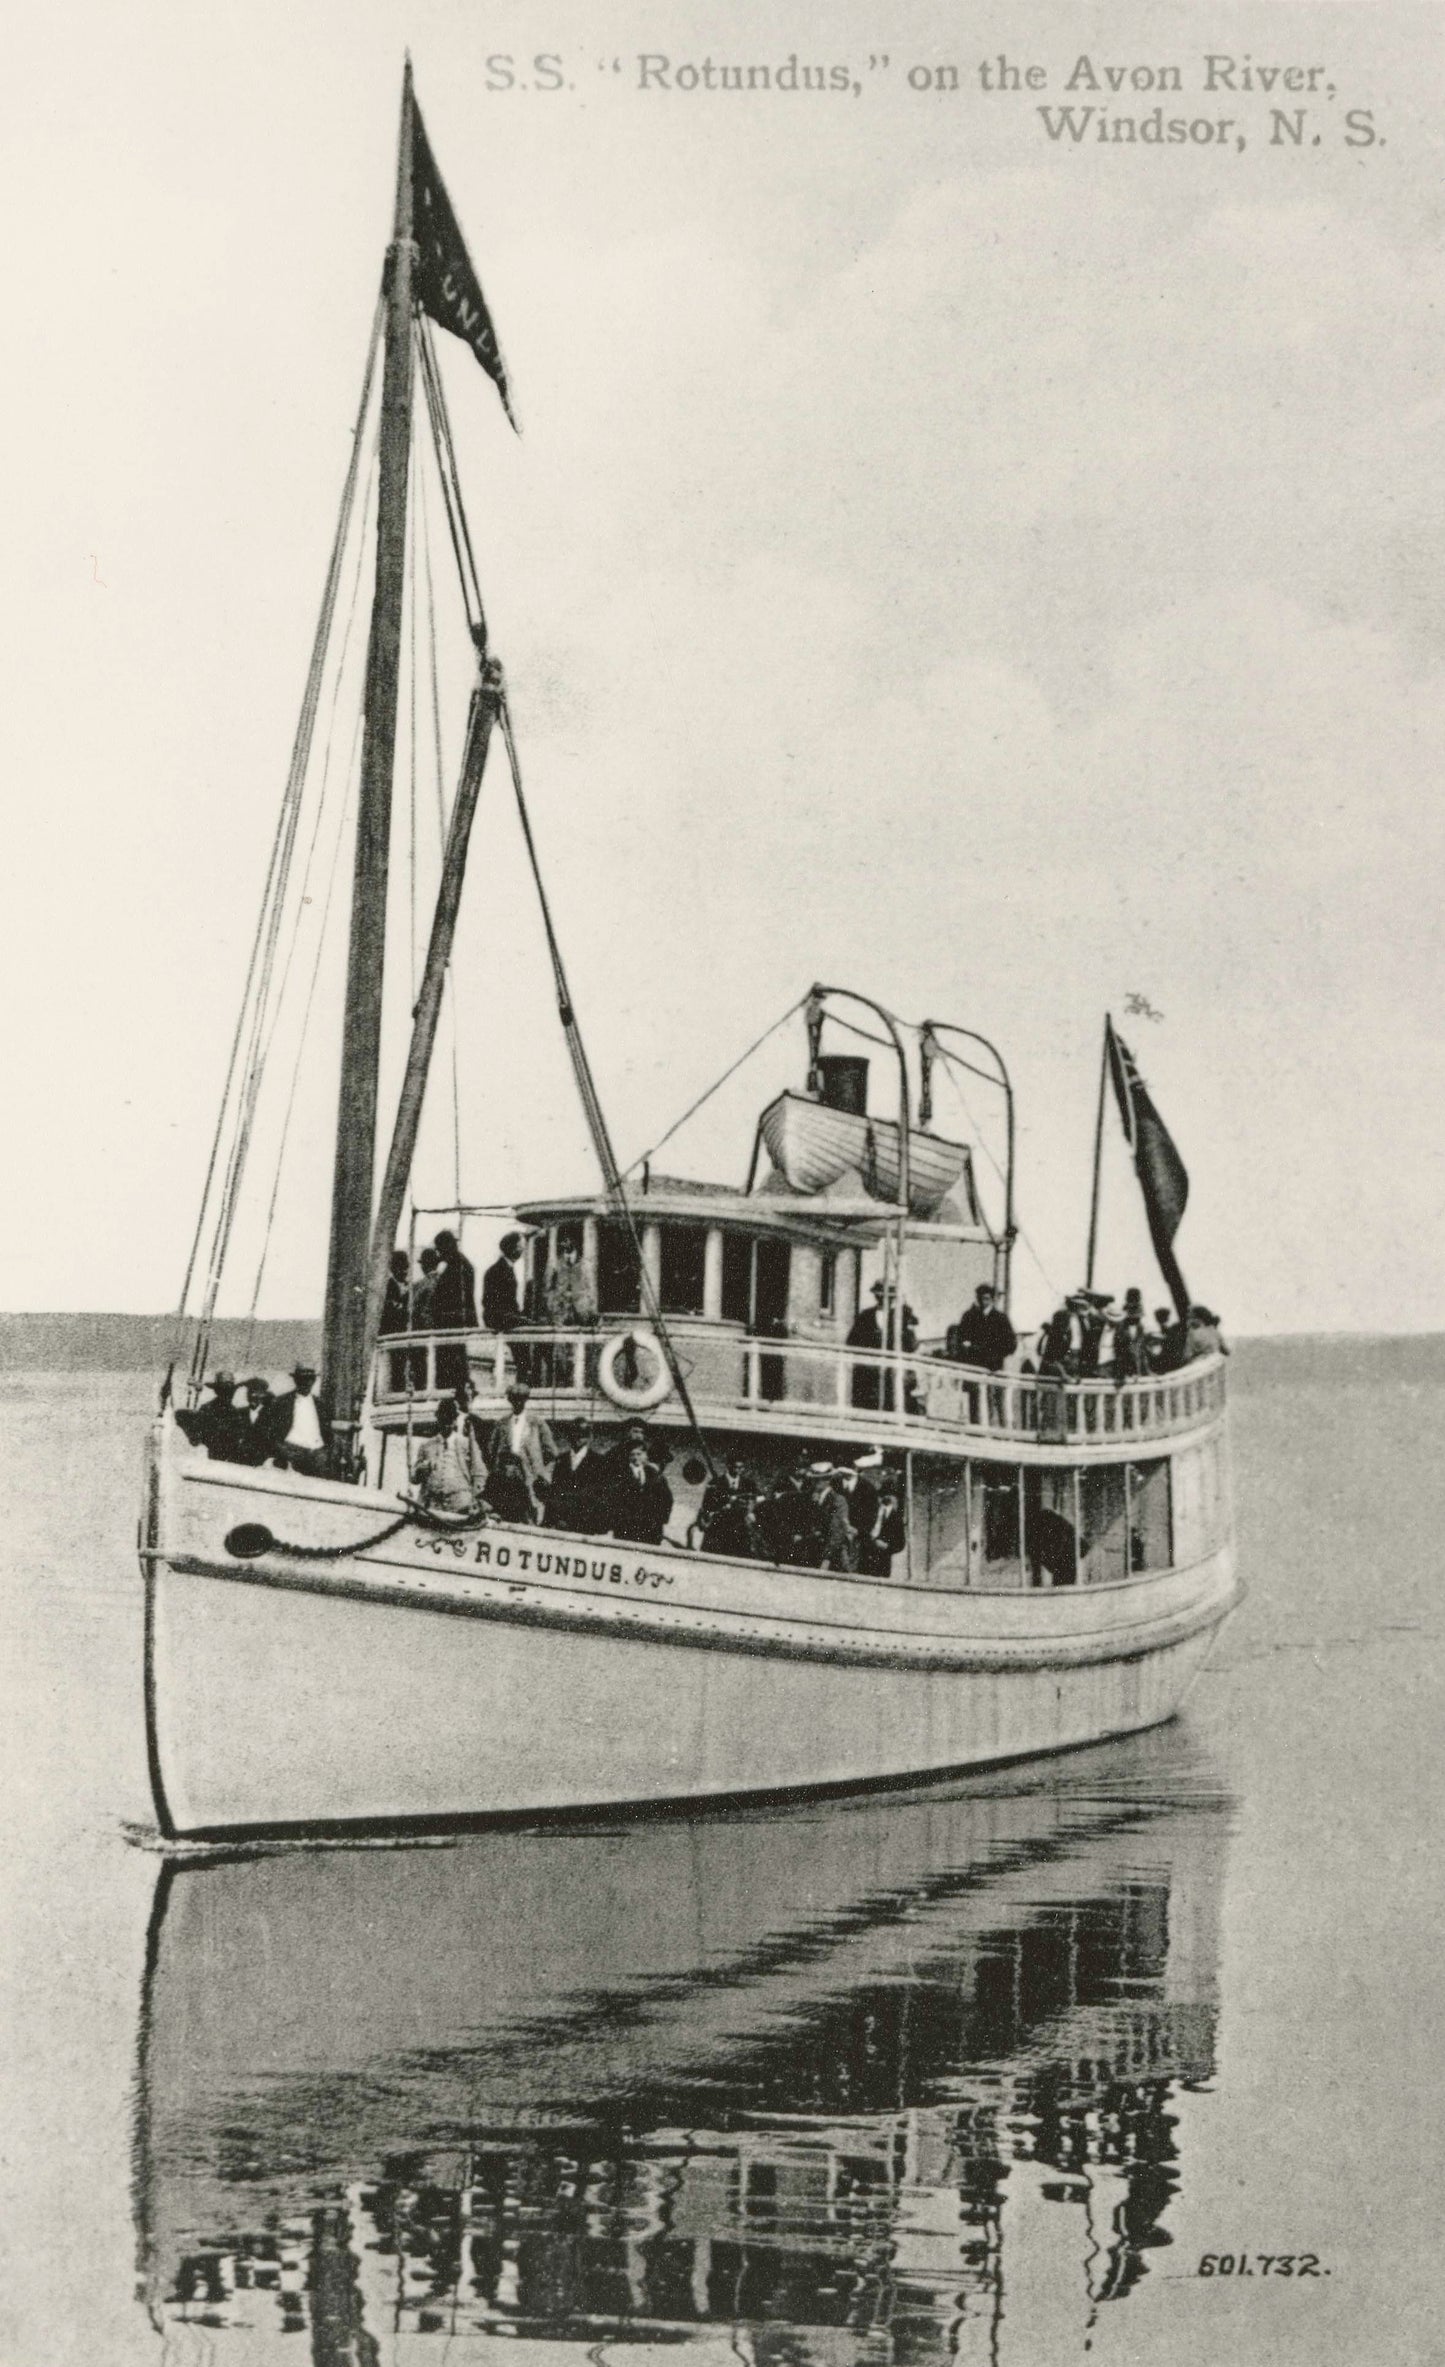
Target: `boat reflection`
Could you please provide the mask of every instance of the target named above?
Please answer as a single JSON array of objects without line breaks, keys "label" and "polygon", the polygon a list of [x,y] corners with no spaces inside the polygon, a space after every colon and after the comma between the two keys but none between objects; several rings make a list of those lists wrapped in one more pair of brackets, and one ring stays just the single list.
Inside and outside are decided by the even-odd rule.
[{"label": "boat reflection", "polygon": [[430,2359],[523,2363],[669,2341],[766,2364],[1003,2360],[1069,2355],[1092,2315],[1143,2279],[1184,2173],[1172,2097],[1213,2074],[1218,1916],[1230,1803],[1188,1734],[1169,1730],[1010,1777],[800,1809],[587,1830],[502,1831],[437,1848],[278,1853],[166,1868],[158,1884],[141,2017],[136,2194],[145,2299],[174,2359],[311,2359],[323,2367]]}]

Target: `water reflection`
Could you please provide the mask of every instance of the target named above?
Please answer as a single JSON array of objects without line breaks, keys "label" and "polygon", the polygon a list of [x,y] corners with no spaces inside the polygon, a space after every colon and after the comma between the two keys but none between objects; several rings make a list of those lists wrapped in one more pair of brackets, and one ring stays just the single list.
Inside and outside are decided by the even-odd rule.
[{"label": "water reflection", "polygon": [[136,2193],[146,2301],[174,2356],[252,2362],[309,2355],[320,2367],[441,2358],[451,2367],[567,2347],[619,2367],[627,2346],[686,2341],[765,2366],[1067,2357],[1100,2307],[1121,2302],[1147,2273],[1185,2172],[1172,2097],[1213,2073],[1218,1912],[1229,1804],[1186,1735],[1169,1732],[1076,1756],[1047,1773],[796,1811],[587,1831],[497,1833],[445,1848],[269,1855],[166,1870],[158,1886],[141,2019]]}]

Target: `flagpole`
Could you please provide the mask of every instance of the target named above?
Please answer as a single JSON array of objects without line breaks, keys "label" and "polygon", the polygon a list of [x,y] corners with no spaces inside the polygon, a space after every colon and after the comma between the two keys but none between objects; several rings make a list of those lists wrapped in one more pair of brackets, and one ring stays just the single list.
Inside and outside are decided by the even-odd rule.
[{"label": "flagpole", "polygon": [[1094,1280],[1100,1189],[1102,1139],[1108,1060],[1108,1041],[1111,1019],[1106,1013],[1105,1030],[1102,1041],[1093,1158],[1091,1205],[1086,1266],[1085,1289],[1093,1289]]}]

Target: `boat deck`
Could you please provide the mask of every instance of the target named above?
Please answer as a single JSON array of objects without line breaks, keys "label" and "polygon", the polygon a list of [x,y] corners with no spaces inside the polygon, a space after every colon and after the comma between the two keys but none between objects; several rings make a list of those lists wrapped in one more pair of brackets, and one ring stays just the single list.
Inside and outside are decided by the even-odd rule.
[{"label": "boat deck", "polygon": [[[698,1420],[706,1428],[745,1430],[911,1444],[943,1452],[1045,1449],[1105,1459],[1210,1426],[1223,1414],[1226,1391],[1224,1360],[1216,1354],[1169,1374],[1120,1385],[1108,1380],[1058,1382],[1035,1375],[989,1374],[927,1353],[881,1353],[793,1339],[768,1340],[675,1322],[669,1327]],[[510,1385],[524,1379],[549,1417],[560,1420],[636,1410],[663,1427],[686,1420],[675,1392],[653,1407],[609,1401],[598,1372],[607,1343],[630,1332],[645,1343],[645,1327],[623,1321],[600,1330],[562,1331],[531,1327],[503,1336],[480,1331],[419,1333],[382,1340],[375,1371],[374,1419],[383,1430],[402,1430],[429,1419],[437,1397],[468,1375],[477,1393],[475,1412],[501,1414]]]}]

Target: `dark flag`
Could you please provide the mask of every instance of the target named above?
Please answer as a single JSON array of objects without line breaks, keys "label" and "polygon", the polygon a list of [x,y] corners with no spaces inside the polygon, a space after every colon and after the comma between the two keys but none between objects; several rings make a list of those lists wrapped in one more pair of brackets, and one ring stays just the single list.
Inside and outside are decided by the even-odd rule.
[{"label": "dark flag", "polygon": [[510,422],[516,427],[507,375],[491,318],[450,201],[435,162],[418,108],[413,107],[413,217],[418,256],[414,285],[419,302],[430,318],[466,342],[497,388]]},{"label": "dark flag", "polygon": [[1141,1186],[1152,1245],[1181,1322],[1188,1320],[1189,1298],[1172,1246],[1188,1198],[1188,1177],[1177,1150],[1141,1078],[1132,1054],[1106,1018],[1106,1047],[1109,1069],[1125,1135]]}]

